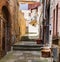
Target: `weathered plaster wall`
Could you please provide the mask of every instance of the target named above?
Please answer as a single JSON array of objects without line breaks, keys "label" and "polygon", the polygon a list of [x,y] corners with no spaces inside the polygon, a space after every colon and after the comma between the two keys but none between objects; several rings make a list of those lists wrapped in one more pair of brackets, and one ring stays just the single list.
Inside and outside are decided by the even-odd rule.
[{"label": "weathered plaster wall", "polygon": [[55,8],[55,24],[56,22],[56,6],[58,3],[58,1],[56,0],[50,0],[50,28],[51,34],[49,36],[49,41],[51,46],[52,42],[53,36],[54,34],[56,37],[56,27],[54,30],[55,30],[53,35],[53,29],[54,27],[53,26],[54,22],[53,24],[53,17],[54,19],[53,12]]},{"label": "weathered plaster wall", "polygon": [[18,17],[18,1],[16,0],[10,0],[9,3],[9,8],[11,19],[12,23],[11,21],[11,29],[12,39],[12,43],[16,42],[17,41],[18,41],[19,34],[19,30]]},{"label": "weathered plaster wall", "polygon": [[60,38],[60,0],[58,0],[58,34]]},{"label": "weathered plaster wall", "polygon": [[[9,20],[11,24],[11,26],[10,25],[11,37],[10,40],[11,42],[10,42],[11,44],[14,43],[19,40],[17,39],[18,37],[17,36],[19,35],[19,25],[18,25],[18,20],[17,19],[18,16],[17,16],[17,1],[16,0],[9,0],[9,1],[8,0],[0,0],[0,16],[3,17],[2,8],[3,6],[6,6],[9,12],[10,13]],[[3,52],[2,52],[2,38],[1,38],[1,31],[0,31],[0,56],[1,56],[1,54],[3,54]],[[1,29],[3,29],[1,28]],[[1,26],[0,26],[1,27]]]}]

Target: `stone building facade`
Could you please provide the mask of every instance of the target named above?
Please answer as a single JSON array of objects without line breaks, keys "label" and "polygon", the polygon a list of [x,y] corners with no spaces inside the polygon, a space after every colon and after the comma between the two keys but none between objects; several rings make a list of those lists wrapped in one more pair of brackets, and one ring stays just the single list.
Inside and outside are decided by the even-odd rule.
[{"label": "stone building facade", "polygon": [[[59,34],[58,32],[59,36],[59,40],[60,38],[60,0],[58,0],[58,6],[59,4],[58,9],[58,30]],[[59,42],[59,59],[60,57],[60,40]],[[59,60],[60,62],[60,59]]]},{"label": "stone building facade", "polygon": [[[58,0],[58,28],[60,28],[60,0]],[[60,37],[60,29],[58,29],[58,33]]]},{"label": "stone building facade", "polygon": [[51,34],[49,35],[50,37],[49,36],[49,41],[52,45],[52,40],[55,42],[54,40],[58,39],[59,35],[60,37],[59,32],[60,34],[59,28],[59,24],[60,26],[59,21],[59,4],[58,0],[51,0],[50,3],[50,25],[49,23],[50,27]]},{"label": "stone building facade", "polygon": [[19,27],[17,19],[17,1],[15,0],[0,0],[0,57],[4,56],[7,52],[11,50],[11,45],[14,43],[18,40],[19,31]]},{"label": "stone building facade", "polygon": [[[60,41],[57,41],[55,40],[59,38],[60,40],[60,0],[51,0],[50,9],[50,23],[51,27],[50,25],[51,33],[52,34],[54,35],[50,35],[50,41],[52,45],[52,42],[51,42],[53,38],[53,43],[59,45],[59,48],[58,49],[60,50]],[[60,51],[58,52],[60,53]],[[59,56],[59,58],[60,58],[60,57]],[[59,61],[60,61],[60,60],[59,59]]]}]

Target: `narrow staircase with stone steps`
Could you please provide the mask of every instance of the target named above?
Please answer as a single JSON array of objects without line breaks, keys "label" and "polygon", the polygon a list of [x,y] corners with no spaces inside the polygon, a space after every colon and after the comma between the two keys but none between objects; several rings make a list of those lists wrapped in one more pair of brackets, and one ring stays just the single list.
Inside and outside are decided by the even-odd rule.
[{"label": "narrow staircase with stone steps", "polygon": [[13,47],[13,50],[17,51],[21,50],[19,51],[39,51],[43,48],[40,48],[44,46],[40,44],[38,44],[34,41],[22,41],[20,42],[19,42],[15,44],[11,47]]}]

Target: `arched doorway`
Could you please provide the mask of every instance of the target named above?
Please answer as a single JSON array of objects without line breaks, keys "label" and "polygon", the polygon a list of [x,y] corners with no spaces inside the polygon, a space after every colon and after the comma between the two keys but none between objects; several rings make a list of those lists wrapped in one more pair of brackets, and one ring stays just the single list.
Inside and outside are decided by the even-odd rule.
[{"label": "arched doorway", "polygon": [[3,18],[6,20],[3,22],[3,32],[2,45],[2,49],[7,52],[8,51],[11,49],[11,41],[10,43],[11,39],[11,28],[10,30],[11,26],[11,25],[10,21],[11,23],[10,18],[10,14],[7,7],[5,6],[3,6],[2,9]]}]

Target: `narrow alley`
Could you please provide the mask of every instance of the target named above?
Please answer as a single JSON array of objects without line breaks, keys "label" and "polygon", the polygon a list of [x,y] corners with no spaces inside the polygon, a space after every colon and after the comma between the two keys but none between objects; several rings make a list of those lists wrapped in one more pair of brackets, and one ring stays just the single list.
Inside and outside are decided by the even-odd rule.
[{"label": "narrow alley", "polygon": [[0,62],[60,62],[60,0],[0,0]]}]

